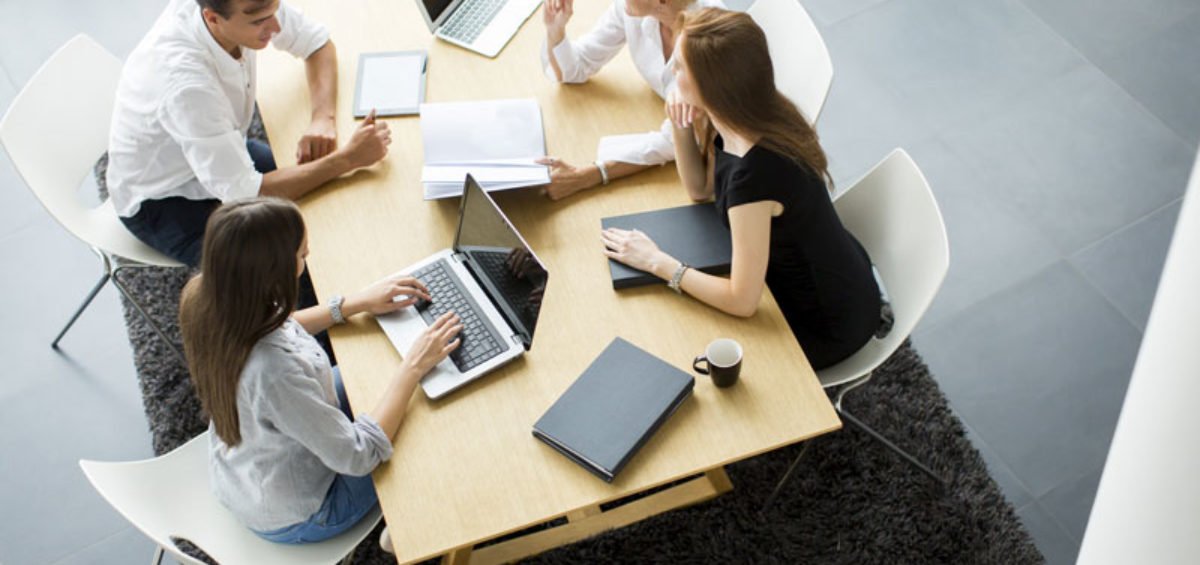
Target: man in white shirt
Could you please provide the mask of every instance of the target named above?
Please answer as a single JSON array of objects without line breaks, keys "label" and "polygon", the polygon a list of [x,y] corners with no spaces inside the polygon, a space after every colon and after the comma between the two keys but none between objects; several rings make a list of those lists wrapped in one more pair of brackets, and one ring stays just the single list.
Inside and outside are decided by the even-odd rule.
[{"label": "man in white shirt", "polygon": [[[335,123],[337,68],[335,48],[326,29],[279,0],[170,0],[169,5],[127,60],[118,90],[110,137],[107,182],[115,209],[128,229],[152,247],[193,267],[198,266],[207,216],[223,201],[265,195],[296,199],[324,183],[360,167],[370,166],[384,157],[391,137],[387,125],[368,117],[343,147],[338,148]],[[305,61],[313,121],[296,149],[298,166],[277,170],[269,146],[246,137],[254,111],[256,84],[256,51],[270,44]]]}]

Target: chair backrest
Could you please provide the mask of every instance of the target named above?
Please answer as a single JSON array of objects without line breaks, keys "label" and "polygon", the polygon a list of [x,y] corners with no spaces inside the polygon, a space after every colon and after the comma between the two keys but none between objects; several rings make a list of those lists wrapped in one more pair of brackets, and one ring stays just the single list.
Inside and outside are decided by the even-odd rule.
[{"label": "chair backrest", "polygon": [[16,97],[0,123],[0,141],[22,179],[51,215],[69,232],[93,247],[145,263],[166,266],[179,265],[145,245],[127,231],[108,202],[94,209],[84,205],[77,191],[107,147],[110,125],[122,62],[89,37],[82,34],[71,39],[48,59]]},{"label": "chair backrest", "polygon": [[897,148],[836,199],[834,205],[842,222],[866,249],[879,272],[891,301],[895,318],[893,329],[885,339],[872,339],[854,355],[836,365],[820,371],[819,376],[824,386],[834,386],[870,372],[884,362],[911,333],[939,290],[949,267],[948,239],[940,211],[931,189],[919,168],[904,150]]},{"label": "chair backrest", "polygon": [[825,43],[811,18],[798,0],[758,0],[746,11],[764,31],[767,38],[778,90],[793,101],[811,123],[816,123],[824,104],[833,79],[832,61]]},{"label": "chair backrest", "polygon": [[222,564],[335,564],[370,533],[381,517],[378,508],[353,528],[336,537],[321,543],[298,545],[277,544],[261,539],[244,526],[216,500],[210,489],[208,474],[209,433],[205,432],[172,452],[153,459],[129,462],[111,462],[79,461],[82,469],[94,487],[117,511],[157,544],[182,563],[201,565],[198,561],[182,553],[172,541],[171,537],[187,539]]}]

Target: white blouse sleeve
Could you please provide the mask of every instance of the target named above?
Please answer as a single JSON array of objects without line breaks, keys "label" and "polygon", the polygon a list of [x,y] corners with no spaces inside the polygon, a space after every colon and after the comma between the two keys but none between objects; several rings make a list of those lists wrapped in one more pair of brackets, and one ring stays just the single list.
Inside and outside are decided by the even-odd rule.
[{"label": "white blouse sleeve", "polygon": [[665,119],[659,130],[636,134],[614,135],[601,138],[597,152],[597,160],[610,161],[642,165],[661,165],[674,160],[673,140],[670,119]]},{"label": "white blouse sleeve", "polygon": [[547,76],[553,80],[558,80],[549,61],[549,53],[551,50],[562,74],[562,83],[582,83],[586,81],[615,56],[626,43],[625,27],[623,23],[624,13],[623,2],[616,0],[605,12],[592,30],[577,40],[565,39],[550,50],[544,45],[540,51],[544,70]]}]

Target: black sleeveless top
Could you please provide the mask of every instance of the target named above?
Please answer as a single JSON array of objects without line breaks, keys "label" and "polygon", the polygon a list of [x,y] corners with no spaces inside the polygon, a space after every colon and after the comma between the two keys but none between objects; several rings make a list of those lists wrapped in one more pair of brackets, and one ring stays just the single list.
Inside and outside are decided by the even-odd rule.
[{"label": "black sleeveless top", "polygon": [[755,145],[741,158],[723,151],[723,140],[717,136],[714,187],[717,211],[728,228],[728,208],[759,201],[777,201],[783,206],[783,213],[771,220],[770,248],[766,282],[814,369],[827,367],[851,355],[871,338],[880,323],[880,296],[868,255],[857,241],[842,225],[833,206],[825,182],[808,168],[772,151]]}]

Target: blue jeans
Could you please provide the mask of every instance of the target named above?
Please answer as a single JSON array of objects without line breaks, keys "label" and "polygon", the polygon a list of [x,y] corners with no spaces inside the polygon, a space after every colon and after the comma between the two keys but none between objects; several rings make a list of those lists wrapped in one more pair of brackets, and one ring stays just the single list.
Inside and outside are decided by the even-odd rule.
[{"label": "blue jeans", "polygon": [[[319,510],[303,522],[268,532],[254,532],[261,537],[273,542],[289,544],[299,544],[319,542],[338,535],[354,526],[378,504],[377,497],[371,476],[356,477],[339,474],[335,478]],[[344,390],[339,368],[334,367],[334,378],[335,390],[341,410],[349,417],[351,412]]]},{"label": "blue jeans", "polygon": [[272,542],[288,544],[300,544],[320,542],[338,535],[358,524],[377,504],[377,496],[371,476],[355,477],[339,474],[335,478],[319,510],[303,522],[268,532],[254,532],[259,536]]},{"label": "blue jeans", "polygon": [[[221,204],[217,199],[191,200],[181,197],[170,197],[162,199],[144,201],[135,215],[131,217],[121,217],[122,222],[137,237],[151,247],[193,268],[199,267],[205,228],[209,216]],[[264,174],[276,170],[276,164],[270,147],[261,141],[250,139],[247,143],[247,149],[257,171]]]}]

